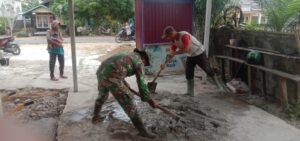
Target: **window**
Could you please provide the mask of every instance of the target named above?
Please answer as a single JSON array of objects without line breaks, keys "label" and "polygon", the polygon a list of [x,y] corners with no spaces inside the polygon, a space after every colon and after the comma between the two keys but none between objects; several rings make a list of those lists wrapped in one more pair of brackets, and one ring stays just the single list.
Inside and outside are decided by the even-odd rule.
[{"label": "window", "polygon": [[36,27],[39,28],[49,28],[50,23],[49,22],[49,16],[47,15],[36,15]]}]

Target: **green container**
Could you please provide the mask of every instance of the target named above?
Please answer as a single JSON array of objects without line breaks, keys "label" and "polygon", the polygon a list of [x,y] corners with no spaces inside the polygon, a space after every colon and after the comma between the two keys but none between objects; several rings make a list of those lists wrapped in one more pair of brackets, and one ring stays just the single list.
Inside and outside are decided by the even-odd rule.
[{"label": "green container", "polygon": [[261,53],[260,53],[256,51],[250,51],[247,55],[247,62],[251,64],[261,64],[262,60],[262,58]]}]

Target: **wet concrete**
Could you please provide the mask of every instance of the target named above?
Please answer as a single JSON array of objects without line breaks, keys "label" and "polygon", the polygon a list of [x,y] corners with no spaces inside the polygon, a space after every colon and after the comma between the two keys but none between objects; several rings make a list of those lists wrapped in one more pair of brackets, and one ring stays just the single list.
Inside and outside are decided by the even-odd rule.
[{"label": "wet concrete", "polygon": [[[172,140],[210,141],[219,140],[225,135],[228,130],[228,126],[226,120],[211,117],[210,113],[212,113],[198,107],[200,101],[197,98],[187,97],[183,95],[176,95],[166,92],[159,91],[157,95],[153,95],[154,99],[169,109],[175,112],[181,116],[182,120],[178,122],[168,115],[156,109],[152,109],[145,103],[140,101],[138,97],[135,97],[135,101],[137,102],[139,114],[148,130],[158,135],[157,141]],[[87,107],[63,114],[58,131],[58,140],[63,141],[68,141],[74,139],[81,141],[88,139],[92,141],[95,140],[111,141],[118,140],[148,140],[136,135],[138,134],[137,130],[133,126],[128,118],[116,101],[113,100],[106,103],[101,113],[102,116],[106,116],[106,118],[103,122],[96,125],[91,124],[93,106]],[[84,117],[83,113],[86,113]],[[71,129],[72,131],[66,130]],[[80,134],[73,134],[78,133]]]},{"label": "wet concrete", "polygon": [[[177,127],[172,118],[158,110],[153,110],[145,103],[139,103],[139,112],[145,124],[150,131],[158,133],[159,138],[155,140],[189,140],[244,141],[298,141],[300,137],[300,131],[282,120],[255,107],[244,103],[229,96],[220,96],[217,92],[216,87],[207,81],[198,79],[195,80],[195,97],[188,97],[183,95],[186,91],[186,83],[184,75],[165,75],[162,77],[158,78],[157,94],[153,96],[157,101],[182,117],[189,122],[185,124],[181,124]],[[100,62],[94,61],[97,55],[100,56],[107,53],[107,49],[113,46],[112,44],[103,44],[100,46],[89,44],[84,44],[78,50],[78,68],[79,93],[72,93],[72,79],[62,80],[55,82],[49,81],[49,75],[47,57],[48,59],[48,53],[38,54],[45,51],[46,46],[32,47],[24,48],[24,56],[16,57],[12,59],[12,65],[8,67],[0,67],[0,80],[3,85],[0,85],[0,89],[9,89],[22,88],[26,86],[48,88],[69,88],[70,92],[67,99],[67,103],[59,122],[57,132],[59,141],[75,141],[87,140],[91,141],[96,140],[106,141],[135,140],[140,141],[145,139],[137,136],[137,131],[132,125],[122,110],[111,95],[102,112],[106,116],[106,120],[102,123],[95,125],[91,124],[91,115],[97,94],[97,83],[95,73]],[[70,55],[67,51],[66,56],[67,59],[66,74],[71,77],[71,65]],[[135,77],[131,77],[127,79],[133,89],[137,89]],[[195,76],[202,76],[203,72],[200,70]],[[154,79],[150,77],[148,81]],[[70,50],[67,46],[66,50]]]}]

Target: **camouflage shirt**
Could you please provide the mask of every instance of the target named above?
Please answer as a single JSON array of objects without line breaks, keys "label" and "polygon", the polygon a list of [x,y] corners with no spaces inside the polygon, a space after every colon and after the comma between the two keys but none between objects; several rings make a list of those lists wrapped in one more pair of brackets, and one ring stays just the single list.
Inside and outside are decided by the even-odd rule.
[{"label": "camouflage shirt", "polygon": [[143,69],[143,64],[138,54],[132,53],[119,53],[110,57],[104,61],[102,63],[100,67],[97,72],[97,77],[101,77],[101,79],[106,79],[104,80],[112,79],[125,80],[125,78],[134,75],[136,75],[137,82],[142,101],[147,101],[151,99],[149,95],[149,91],[145,81]]}]

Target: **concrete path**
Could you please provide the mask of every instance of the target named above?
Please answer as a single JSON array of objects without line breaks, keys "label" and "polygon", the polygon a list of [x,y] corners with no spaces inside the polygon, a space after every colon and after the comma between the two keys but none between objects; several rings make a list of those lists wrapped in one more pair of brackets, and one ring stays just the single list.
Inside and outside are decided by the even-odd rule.
[{"label": "concrete path", "polygon": [[[75,94],[72,90],[71,67],[70,53],[66,52],[66,74],[71,78],[55,82],[49,81],[48,62],[48,56],[44,46],[27,46],[22,48],[22,55],[11,57],[11,65],[7,67],[0,66],[0,89],[13,89],[27,87],[56,88],[70,88],[69,95],[63,115],[72,112],[84,107],[92,107],[97,94],[97,83],[95,74],[100,62],[96,61],[100,53],[105,54],[107,49],[117,44],[101,44],[101,48],[90,50],[84,47],[78,50],[78,72],[79,92]],[[201,98],[201,107],[208,107],[216,113],[213,117],[220,118],[226,122],[230,128],[227,133],[221,141],[300,141],[300,130],[288,124],[284,121],[260,109],[242,102],[231,97],[224,97],[217,95],[215,87],[206,81],[201,81],[200,79],[196,79],[196,90],[197,96]],[[167,76],[159,78],[157,90],[160,91],[167,91],[171,93],[184,94],[186,86],[184,77],[182,74],[177,76]],[[128,79],[132,87],[136,89],[135,78],[132,77]],[[64,135],[59,130],[58,135]],[[97,136],[96,132],[91,136]],[[64,140],[72,140],[65,137]],[[58,72],[58,67],[56,67],[56,72]],[[66,47],[66,51],[70,48]],[[84,140],[90,140],[85,138]],[[110,140],[108,138],[104,140]]]}]

